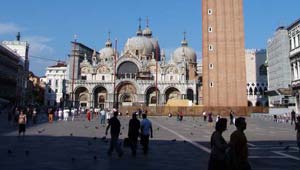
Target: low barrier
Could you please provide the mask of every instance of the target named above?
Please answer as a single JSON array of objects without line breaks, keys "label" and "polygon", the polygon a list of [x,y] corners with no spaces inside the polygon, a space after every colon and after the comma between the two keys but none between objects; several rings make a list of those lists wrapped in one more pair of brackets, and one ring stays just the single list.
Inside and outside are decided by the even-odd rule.
[{"label": "low barrier", "polygon": [[184,107],[164,106],[156,106],[158,107],[152,106],[147,107],[143,106],[141,107],[135,106],[121,106],[120,108],[119,106],[119,111],[124,114],[127,112],[130,114],[137,111],[138,109],[147,110],[148,114],[148,115],[155,116],[166,116],[170,113],[173,115],[177,115],[177,113],[182,112],[186,116],[202,116],[203,111],[208,112],[212,112],[214,116],[215,115],[228,116],[231,110],[238,116],[250,116],[251,113],[268,113],[268,110],[269,111],[267,107],[212,107],[198,106]]}]

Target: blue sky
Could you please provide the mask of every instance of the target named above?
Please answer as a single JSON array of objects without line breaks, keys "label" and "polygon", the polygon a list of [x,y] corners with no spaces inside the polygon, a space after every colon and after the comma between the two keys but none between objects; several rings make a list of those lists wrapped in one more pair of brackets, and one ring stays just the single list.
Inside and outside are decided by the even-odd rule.
[{"label": "blue sky", "polygon": [[[186,31],[189,45],[197,51],[199,60],[201,56],[201,0],[105,0],[87,0],[83,1],[77,0],[47,0],[49,1],[33,0],[20,1],[14,0],[6,0],[1,2],[0,19],[0,41],[5,40],[13,40],[17,31],[21,31],[24,40],[30,41],[31,47],[30,55],[54,59],[66,60],[70,49],[70,42],[73,38],[74,33],[78,35],[78,41],[98,50],[104,46],[104,43],[107,38],[107,33],[110,29],[112,39],[117,38],[119,42],[118,46],[120,51],[128,38],[135,35],[138,25],[138,17],[143,18],[142,26],[145,27],[145,20],[147,16],[154,36],[158,39],[161,47],[167,51],[167,54],[178,47],[183,37],[183,32]],[[246,48],[265,48],[267,40],[273,35],[275,29],[280,25],[288,25],[295,20],[300,17],[299,12],[300,0],[244,0],[244,12],[245,24]],[[37,75],[44,75],[46,66],[53,64],[53,61],[42,60],[31,57],[30,69]]]}]

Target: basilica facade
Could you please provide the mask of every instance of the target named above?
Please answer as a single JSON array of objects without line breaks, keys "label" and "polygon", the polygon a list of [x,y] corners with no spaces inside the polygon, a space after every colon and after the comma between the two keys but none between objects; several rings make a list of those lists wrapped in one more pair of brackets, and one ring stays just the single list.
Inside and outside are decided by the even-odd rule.
[{"label": "basilica facade", "polygon": [[83,44],[76,41],[72,42],[72,49],[70,54],[68,64],[67,97],[74,107],[100,108],[104,108],[120,106],[148,106],[165,105],[170,99],[186,99],[195,104],[199,102],[198,88],[197,63],[197,57],[195,51],[189,47],[185,35],[180,46],[174,51],[167,62],[165,52],[161,49],[157,40],[153,38],[151,29],[147,26],[143,31],[140,25],[135,36],[128,39],[121,52],[117,52],[113,47],[113,43],[109,38],[105,43],[105,47],[97,51]]}]

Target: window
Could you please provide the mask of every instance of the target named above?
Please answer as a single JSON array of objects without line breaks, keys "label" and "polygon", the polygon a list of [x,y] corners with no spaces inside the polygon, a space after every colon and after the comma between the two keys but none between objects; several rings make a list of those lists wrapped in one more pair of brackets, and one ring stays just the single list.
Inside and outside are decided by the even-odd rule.
[{"label": "window", "polygon": [[265,65],[264,64],[260,66],[259,69],[259,74],[262,76],[266,76],[267,74],[267,69]]},{"label": "window", "polygon": [[48,83],[48,85],[51,85],[51,80],[49,80]]},{"label": "window", "polygon": [[213,51],[213,45],[210,44],[209,47],[209,51]]},{"label": "window", "polygon": [[58,84],[58,80],[55,80],[55,85],[57,88]]},{"label": "window", "polygon": [[213,12],[212,9],[208,9],[208,15],[212,15]]},{"label": "window", "polygon": [[173,80],[173,76],[170,76],[170,80]]},{"label": "window", "polygon": [[82,80],[86,80],[88,78],[85,76],[81,76],[81,77]]},{"label": "window", "polygon": [[213,64],[209,64],[209,68],[212,69],[213,69]]},{"label": "window", "polygon": [[55,93],[58,93],[58,89],[55,89]]},{"label": "window", "polygon": [[139,51],[137,49],[136,51],[136,56],[140,55],[139,54]]},{"label": "window", "polygon": [[212,88],[214,86],[213,82],[210,82],[210,87]]},{"label": "window", "polygon": [[102,76],[102,80],[105,80],[105,76]]},{"label": "window", "polygon": [[212,27],[209,27],[208,30],[208,32],[212,32]]}]

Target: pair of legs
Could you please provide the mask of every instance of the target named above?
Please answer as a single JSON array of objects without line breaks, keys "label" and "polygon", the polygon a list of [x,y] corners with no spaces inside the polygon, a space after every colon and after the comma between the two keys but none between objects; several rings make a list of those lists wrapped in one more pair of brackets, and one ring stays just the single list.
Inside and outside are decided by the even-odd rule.
[{"label": "pair of legs", "polygon": [[105,117],[106,116],[102,115],[100,117],[100,124],[105,124]]},{"label": "pair of legs", "polygon": [[25,135],[26,128],[25,124],[19,124],[19,136],[20,136],[22,132],[24,137]]},{"label": "pair of legs", "polygon": [[119,137],[117,136],[112,135],[111,137],[110,146],[108,152],[109,157],[112,153],[115,148],[120,158],[123,154],[123,152],[120,145],[119,141]]},{"label": "pair of legs", "polygon": [[143,151],[145,155],[146,154],[148,153],[149,139],[149,135],[141,135],[141,143],[143,147]]},{"label": "pair of legs", "polygon": [[137,147],[138,137],[131,137],[129,138],[131,150],[132,152],[132,156],[135,156],[136,154]]}]

